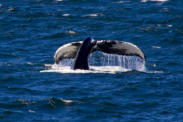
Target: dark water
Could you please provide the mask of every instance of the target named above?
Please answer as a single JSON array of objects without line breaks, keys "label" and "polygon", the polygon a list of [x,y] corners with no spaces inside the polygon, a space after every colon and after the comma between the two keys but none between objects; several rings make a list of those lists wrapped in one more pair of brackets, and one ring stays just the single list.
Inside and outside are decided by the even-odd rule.
[{"label": "dark water", "polygon": [[[108,121],[155,122],[174,121],[179,122],[183,121],[183,30],[183,0],[167,0],[163,2],[158,2],[154,0],[87,0],[62,0],[58,1],[54,0],[0,0],[0,121],[60,121]],[[53,64],[53,56],[56,49],[63,44],[74,41],[82,40],[90,35],[96,39],[128,41],[137,45],[143,50],[147,58],[146,67],[150,72],[131,71],[112,74],[104,73],[74,73],[39,72],[46,69],[45,64]]]}]

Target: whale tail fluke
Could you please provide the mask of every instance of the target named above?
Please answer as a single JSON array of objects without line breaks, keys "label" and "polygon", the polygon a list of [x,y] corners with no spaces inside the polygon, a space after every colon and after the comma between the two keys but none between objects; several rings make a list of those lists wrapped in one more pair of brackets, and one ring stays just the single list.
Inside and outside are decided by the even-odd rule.
[{"label": "whale tail fluke", "polygon": [[[145,61],[145,58],[144,54],[140,48],[135,45],[131,43],[122,41],[100,40],[95,41],[91,38],[88,38],[83,41],[73,42],[66,44],[57,49],[54,56],[54,60],[56,64],[59,64],[60,61],[64,59],[71,59],[75,58],[75,61],[82,62],[78,64],[81,65],[82,65],[86,63],[87,62],[88,64],[88,55],[96,51],[99,51],[110,54],[124,55],[129,56],[136,56],[140,58]],[[83,69],[82,68],[78,67],[79,69]],[[75,69],[77,69],[76,67]],[[86,65],[87,67],[87,64]]]}]

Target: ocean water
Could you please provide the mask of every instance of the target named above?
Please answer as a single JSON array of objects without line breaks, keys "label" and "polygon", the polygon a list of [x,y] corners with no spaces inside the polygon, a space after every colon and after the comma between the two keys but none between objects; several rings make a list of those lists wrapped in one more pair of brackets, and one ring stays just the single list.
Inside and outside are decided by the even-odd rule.
[{"label": "ocean water", "polygon": [[[183,0],[0,0],[0,122],[39,121],[48,121],[52,122],[63,121],[92,121],[153,122],[183,122],[183,20]],[[143,50],[147,61],[143,63],[134,57],[130,57],[102,54],[95,53],[90,56],[90,71],[79,70],[75,71],[71,69],[72,65],[72,60],[63,62],[59,65],[54,65],[53,56],[56,50],[62,45],[70,42],[83,40],[89,36],[97,40],[112,40],[125,41],[133,43]]]}]

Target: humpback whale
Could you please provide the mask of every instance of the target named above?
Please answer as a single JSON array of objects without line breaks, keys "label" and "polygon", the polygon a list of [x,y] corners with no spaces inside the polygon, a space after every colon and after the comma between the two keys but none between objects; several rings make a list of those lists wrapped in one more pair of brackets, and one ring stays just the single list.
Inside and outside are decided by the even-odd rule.
[{"label": "humpback whale", "polygon": [[122,41],[101,40],[95,40],[89,37],[84,40],[85,41],[72,42],[64,45],[57,49],[54,55],[54,60],[56,64],[59,64],[60,61],[64,59],[74,59],[74,65],[73,69],[80,69],[87,70],[89,69],[88,62],[88,56],[92,53],[96,51],[99,51],[110,54],[124,55],[129,56],[136,56],[140,58],[144,61],[145,61],[145,57],[144,54],[140,48],[139,48],[135,45],[131,43]]}]

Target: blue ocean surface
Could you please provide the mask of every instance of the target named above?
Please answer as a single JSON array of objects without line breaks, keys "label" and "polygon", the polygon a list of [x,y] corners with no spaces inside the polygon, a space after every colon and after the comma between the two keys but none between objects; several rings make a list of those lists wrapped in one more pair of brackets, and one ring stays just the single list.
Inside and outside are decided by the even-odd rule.
[{"label": "blue ocean surface", "polygon": [[[116,122],[120,121],[125,122],[183,122],[183,0],[0,0],[0,122],[19,122],[23,121],[34,122],[44,121],[48,122],[83,121],[102,121]],[[141,48],[146,57],[146,62],[142,66],[143,70],[136,69],[136,64],[134,69],[120,65],[120,68],[112,65],[114,59],[124,58],[118,56],[102,54],[92,54],[90,58],[90,63],[95,70],[83,71],[76,71],[72,70],[68,60],[66,68],[55,66],[53,57],[55,52],[60,46],[70,42],[83,40],[89,36],[97,40],[114,40],[131,42]],[[123,64],[131,65],[128,61],[129,57],[125,57]],[[107,62],[112,62],[109,67]]]}]

